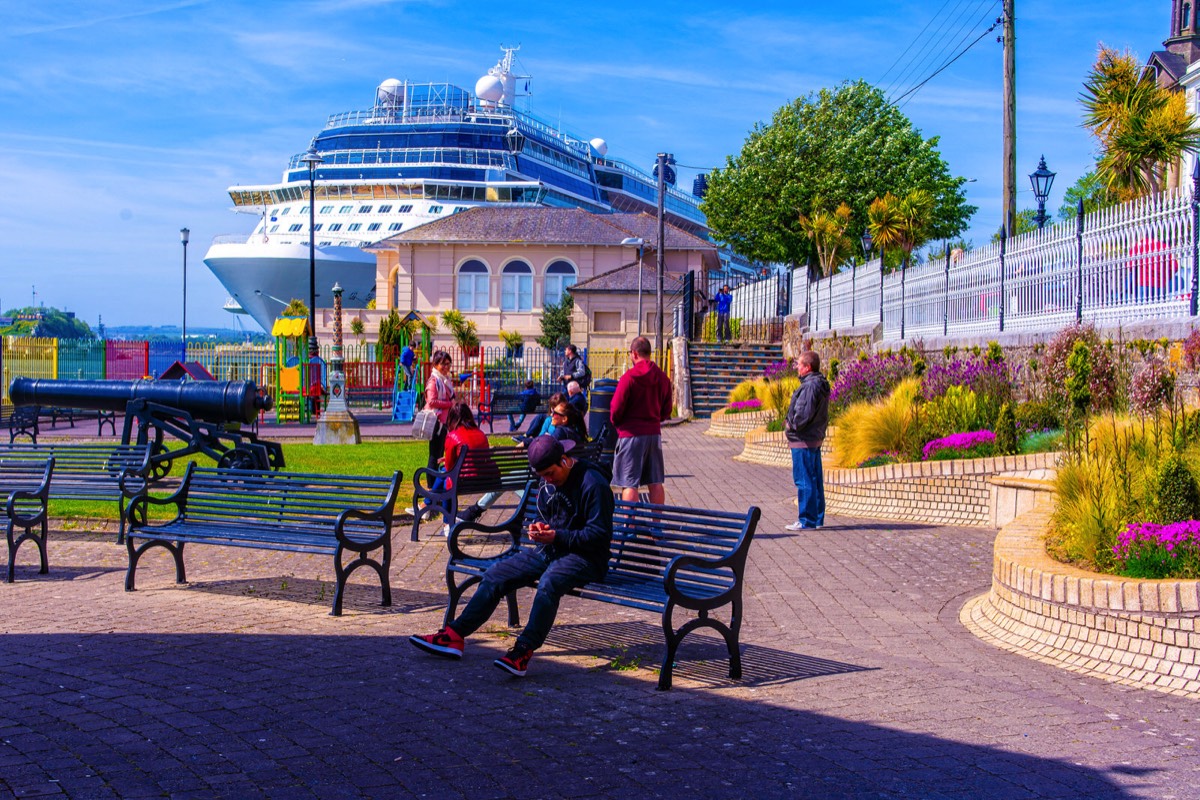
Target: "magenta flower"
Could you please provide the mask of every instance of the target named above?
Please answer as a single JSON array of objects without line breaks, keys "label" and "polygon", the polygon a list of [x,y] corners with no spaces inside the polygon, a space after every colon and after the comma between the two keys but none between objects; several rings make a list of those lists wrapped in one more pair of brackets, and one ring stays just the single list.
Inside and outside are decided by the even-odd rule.
[{"label": "magenta flower", "polygon": [[980,447],[995,445],[995,434],[987,429],[973,432],[958,433],[928,442],[922,450],[922,460],[928,460],[935,454],[944,450],[952,450],[964,453]]}]

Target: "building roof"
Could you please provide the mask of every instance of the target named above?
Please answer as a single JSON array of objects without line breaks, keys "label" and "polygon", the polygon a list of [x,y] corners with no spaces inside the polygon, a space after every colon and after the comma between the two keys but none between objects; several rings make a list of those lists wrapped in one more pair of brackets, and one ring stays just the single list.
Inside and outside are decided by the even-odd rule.
[{"label": "building roof", "polygon": [[1153,51],[1147,65],[1155,68],[1157,74],[1164,73],[1170,78],[1165,84],[1169,86],[1176,84],[1186,73],[1189,65],[1187,59],[1181,54],[1169,51]]},{"label": "building roof", "polygon": [[[657,220],[649,214],[597,214],[576,208],[478,206],[397,234],[367,249],[373,249],[399,243],[418,243],[441,244],[449,243],[500,244],[528,243],[543,244],[567,244],[597,246],[620,246],[624,238],[645,238],[647,250],[652,250],[657,238]],[[667,223],[664,228],[665,250],[717,250],[716,245],[686,232]]]},{"label": "building roof", "polygon": [[[638,263],[634,262],[600,274],[572,286],[568,290],[573,294],[581,292],[637,293],[639,286],[639,272]],[[641,287],[644,292],[655,292],[657,285],[656,267],[644,264],[641,268]],[[683,281],[679,277],[668,274],[664,276],[664,292],[668,294],[676,293],[682,289]]]}]

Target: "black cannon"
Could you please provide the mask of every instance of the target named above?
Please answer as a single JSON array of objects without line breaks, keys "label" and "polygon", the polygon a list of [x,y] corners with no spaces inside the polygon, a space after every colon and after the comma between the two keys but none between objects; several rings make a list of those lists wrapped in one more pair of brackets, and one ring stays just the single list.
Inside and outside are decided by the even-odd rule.
[{"label": "black cannon", "polygon": [[[10,398],[15,406],[39,405],[105,411],[124,411],[126,415],[122,443],[152,444],[152,478],[160,477],[170,471],[172,459],[203,452],[224,467],[260,469],[281,469],[284,465],[282,449],[277,443],[259,440],[255,432],[240,430],[240,425],[253,423],[260,410],[271,410],[270,396],[259,395],[254,381],[220,381],[188,382],[143,380],[127,381],[73,381],[15,378],[10,385]],[[167,434],[186,443],[183,447],[169,451],[162,441]]]}]

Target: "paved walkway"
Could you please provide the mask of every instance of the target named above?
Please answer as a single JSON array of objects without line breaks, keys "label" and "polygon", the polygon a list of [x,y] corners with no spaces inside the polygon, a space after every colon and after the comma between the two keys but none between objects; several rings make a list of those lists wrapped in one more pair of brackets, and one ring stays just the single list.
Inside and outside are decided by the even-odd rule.
[{"label": "paved walkway", "polygon": [[752,550],[744,642],[746,679],[728,681],[721,647],[710,639],[688,639],[670,693],[654,691],[661,633],[654,615],[567,600],[556,629],[525,680],[508,678],[489,663],[511,640],[500,619],[472,640],[462,663],[447,663],[416,652],[403,637],[438,627],[444,598],[442,540],[409,543],[404,525],[396,530],[395,606],[384,610],[366,573],[349,590],[345,617],[329,617],[332,568],[321,557],[197,547],[188,555],[189,585],[177,588],[165,553],[143,558],[137,593],[122,592],[124,550],[111,544],[111,532],[53,531],[50,576],[36,577],[28,555],[14,585],[0,585],[5,616],[0,644],[0,796],[141,797],[445,797],[1200,798],[1199,703],[1087,679],[989,647],[957,623],[959,607],[988,586],[992,535],[985,531],[837,519],[819,533],[785,534],[781,528],[794,515],[787,470],[733,463],[737,443],[703,436],[700,423],[672,429],[666,433],[670,501],[707,506],[761,504],[764,518]]}]

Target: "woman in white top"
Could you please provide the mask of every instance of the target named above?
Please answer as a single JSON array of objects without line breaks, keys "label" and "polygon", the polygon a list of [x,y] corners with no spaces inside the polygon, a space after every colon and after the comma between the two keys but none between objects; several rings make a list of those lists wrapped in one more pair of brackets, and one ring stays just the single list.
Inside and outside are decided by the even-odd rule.
[{"label": "woman in white top", "polygon": [[450,377],[452,358],[444,349],[433,352],[431,360],[431,373],[425,387],[425,408],[437,410],[438,423],[431,439],[427,465],[431,470],[437,468],[437,464],[444,454],[445,443],[447,432],[446,422],[449,411],[455,400],[455,391]]}]

